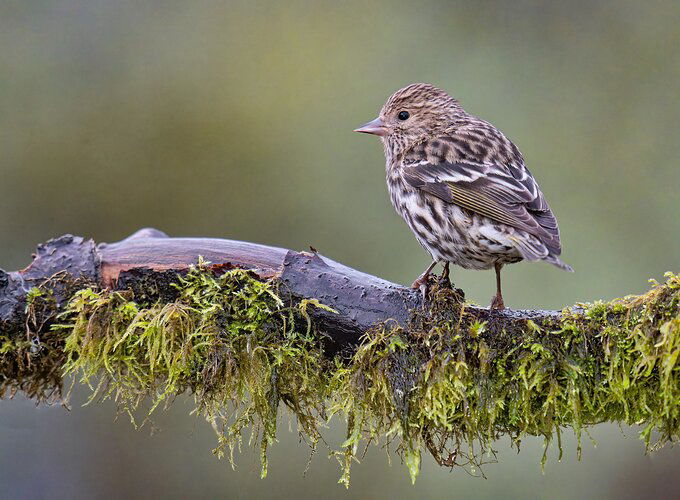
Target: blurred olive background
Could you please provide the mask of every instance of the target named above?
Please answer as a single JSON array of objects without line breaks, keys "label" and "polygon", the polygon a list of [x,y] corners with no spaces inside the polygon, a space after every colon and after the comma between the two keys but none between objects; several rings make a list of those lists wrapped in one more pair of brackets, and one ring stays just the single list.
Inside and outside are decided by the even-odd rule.
[{"label": "blurred olive background", "polygon": [[[577,270],[571,275],[544,264],[519,264],[504,271],[506,302],[512,307],[551,307],[645,291],[648,278],[661,279],[665,270],[680,271],[679,169],[678,162],[680,99],[680,2],[501,2],[249,2],[1,0],[0,5],[0,267],[11,270],[25,267],[36,244],[67,232],[106,241],[120,240],[142,226],[154,226],[172,235],[235,238],[297,249],[313,245],[330,258],[400,283],[409,283],[429,263],[426,255],[390,206],[385,186],[383,150],[376,138],[351,133],[352,129],[375,116],[389,94],[408,83],[425,80],[449,90],[469,111],[492,121],[519,145],[561,223],[565,260]],[[38,407],[20,398],[0,402],[0,498],[260,498],[273,497],[384,498],[678,498],[680,454],[673,448],[646,457],[634,430],[604,424],[592,430],[597,448],[584,437],[583,461],[576,461],[575,439],[565,439],[565,457],[559,464],[553,447],[544,475],[540,471],[541,440],[528,438],[519,456],[504,441],[498,443],[500,463],[485,467],[486,480],[440,469],[427,457],[415,488],[398,462],[389,467],[382,451],[372,450],[355,470],[349,492],[337,485],[338,465],[321,448],[303,476],[308,452],[281,417],[280,443],[272,449],[269,478],[260,481],[257,454],[245,449],[235,472],[209,453],[215,441],[207,424],[187,415],[190,405],[184,400],[155,420],[160,432],[134,431],[126,418],[115,419],[111,403],[81,408],[87,391],[76,388],[70,413],[59,407]],[[474,301],[486,304],[493,291],[493,273],[455,270],[454,279]],[[342,438],[342,425],[334,423],[327,438],[337,444]]]}]

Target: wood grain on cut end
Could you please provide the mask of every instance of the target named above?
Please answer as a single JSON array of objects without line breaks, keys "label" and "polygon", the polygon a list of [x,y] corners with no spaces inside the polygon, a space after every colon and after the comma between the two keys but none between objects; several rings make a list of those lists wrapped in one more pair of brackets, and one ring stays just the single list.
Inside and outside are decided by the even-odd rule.
[{"label": "wood grain on cut end", "polygon": [[100,245],[98,249],[101,260],[100,270],[102,282],[107,286],[112,286],[121,272],[139,268],[163,271],[172,269],[185,270],[202,258],[216,265],[225,265],[252,270],[264,279],[278,276],[281,272],[287,250],[279,248],[231,240],[203,238],[132,237],[117,243]]}]

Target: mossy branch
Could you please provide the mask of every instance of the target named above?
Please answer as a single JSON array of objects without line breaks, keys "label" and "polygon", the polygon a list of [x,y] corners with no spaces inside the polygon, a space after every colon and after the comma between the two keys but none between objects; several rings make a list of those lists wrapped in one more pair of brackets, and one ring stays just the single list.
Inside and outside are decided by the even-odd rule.
[{"label": "mossy branch", "polygon": [[92,386],[94,399],[113,398],[134,418],[141,403],[150,401],[151,411],[141,413],[141,423],[158,407],[169,404],[176,395],[189,392],[195,396],[196,411],[206,417],[218,434],[218,456],[238,449],[245,428],[261,448],[264,475],[267,447],[275,441],[279,409],[284,406],[297,420],[300,434],[314,448],[323,443],[322,430],[334,415],[347,421],[347,440],[330,451],[343,464],[342,483],[349,484],[349,466],[358,456],[361,441],[391,443],[415,479],[425,449],[444,467],[477,466],[493,455],[493,441],[507,435],[516,446],[525,435],[543,435],[547,443],[569,427],[578,435],[588,426],[605,421],[641,425],[640,435],[649,449],[680,438],[680,278],[672,274],[645,294],[553,311],[490,311],[465,304],[459,291],[434,288],[426,305],[412,291],[351,269],[312,253],[300,253],[228,240],[172,239],[154,230],[144,230],[121,243],[100,246],[70,235],[40,246],[33,264],[23,271],[0,274],[0,398],[20,390],[41,401],[61,398],[62,377],[68,374]]}]

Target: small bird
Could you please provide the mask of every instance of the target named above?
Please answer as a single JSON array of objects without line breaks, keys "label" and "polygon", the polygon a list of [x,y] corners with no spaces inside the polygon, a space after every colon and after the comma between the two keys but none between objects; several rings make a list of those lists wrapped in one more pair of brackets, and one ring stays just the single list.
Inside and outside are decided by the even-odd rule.
[{"label": "small bird", "polygon": [[517,147],[493,125],[468,113],[445,91],[426,83],[416,83],[399,90],[390,97],[382,108],[378,118],[359,127],[354,131],[380,136],[384,147],[387,183],[392,205],[407,223],[418,241],[431,255],[433,262],[413,284],[413,288],[426,290],[430,272],[438,262],[444,265],[443,278],[448,281],[450,263],[469,269],[496,269],[496,292],[490,304],[490,309],[505,309],[501,288],[501,270],[504,265],[521,261],[545,261],[572,273],[572,268],[560,260],[561,244],[557,221]]}]

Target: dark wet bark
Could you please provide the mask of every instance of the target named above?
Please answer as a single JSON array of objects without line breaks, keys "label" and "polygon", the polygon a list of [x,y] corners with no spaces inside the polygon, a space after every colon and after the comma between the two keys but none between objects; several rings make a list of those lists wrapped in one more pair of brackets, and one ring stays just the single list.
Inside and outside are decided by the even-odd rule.
[{"label": "dark wet bark", "polygon": [[[66,235],[39,245],[33,261],[26,269],[8,273],[0,270],[0,329],[7,334],[25,332],[27,294],[30,289],[48,283],[59,310],[75,289],[88,285],[135,290],[135,296],[149,299],[172,300],[175,290],[171,285],[179,273],[184,272],[201,257],[209,262],[214,270],[237,268],[249,269],[260,278],[279,280],[279,291],[295,300],[314,298],[336,310],[335,314],[316,308],[310,311],[316,327],[330,338],[338,348],[355,343],[362,333],[377,323],[391,319],[402,325],[407,325],[412,310],[423,307],[420,293],[405,287],[353,269],[313,252],[300,252],[240,241],[200,238],[171,238],[156,229],[142,229],[127,239],[111,244],[99,244],[76,236]],[[511,310],[490,312],[486,309],[469,307],[468,312],[493,324],[494,328],[523,329],[528,319],[538,323],[559,318],[559,311],[531,310]],[[49,324],[51,317],[32,319],[41,324]],[[44,314],[55,315],[46,309]]]}]

